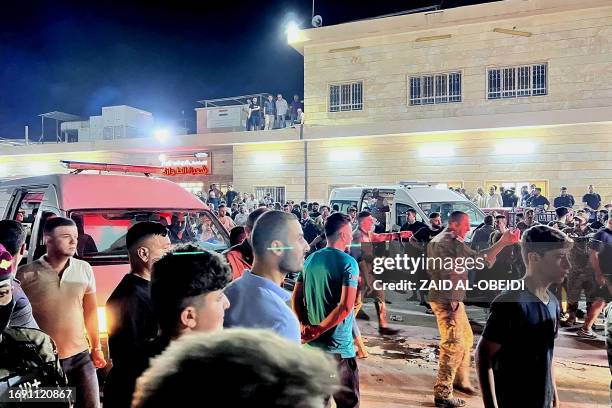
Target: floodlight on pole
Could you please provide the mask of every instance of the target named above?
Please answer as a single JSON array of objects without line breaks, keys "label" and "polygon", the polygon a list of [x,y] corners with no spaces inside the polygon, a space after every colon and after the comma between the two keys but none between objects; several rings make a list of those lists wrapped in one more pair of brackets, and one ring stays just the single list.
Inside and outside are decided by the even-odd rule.
[{"label": "floodlight on pole", "polygon": [[299,41],[300,37],[300,29],[298,25],[295,21],[290,21],[287,25],[286,32],[287,38],[287,42],[289,43],[293,43]]},{"label": "floodlight on pole", "polygon": [[153,133],[154,137],[161,143],[163,143],[169,139],[170,135],[170,130],[166,128],[159,128],[161,129],[156,129]]}]

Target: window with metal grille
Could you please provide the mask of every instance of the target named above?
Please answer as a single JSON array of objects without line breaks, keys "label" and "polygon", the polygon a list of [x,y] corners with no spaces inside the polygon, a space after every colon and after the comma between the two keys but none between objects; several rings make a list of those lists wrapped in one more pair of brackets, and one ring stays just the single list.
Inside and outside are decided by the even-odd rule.
[{"label": "window with metal grille", "polygon": [[255,189],[255,195],[257,200],[260,201],[264,200],[265,197],[269,192],[275,203],[278,202],[284,205],[285,201],[285,186],[256,186]]},{"label": "window with metal grille", "polygon": [[356,110],[363,110],[363,82],[361,81],[347,83],[335,84],[329,84],[329,112],[351,111]]},{"label": "window with metal grille", "polygon": [[454,102],[461,102],[462,98],[461,93],[461,72],[451,72],[409,77],[409,104],[413,105],[436,104]]},{"label": "window with metal grille", "polygon": [[547,94],[547,63],[511,67],[497,68],[488,68],[487,95],[487,99],[493,99],[510,98],[530,96],[539,96]]}]

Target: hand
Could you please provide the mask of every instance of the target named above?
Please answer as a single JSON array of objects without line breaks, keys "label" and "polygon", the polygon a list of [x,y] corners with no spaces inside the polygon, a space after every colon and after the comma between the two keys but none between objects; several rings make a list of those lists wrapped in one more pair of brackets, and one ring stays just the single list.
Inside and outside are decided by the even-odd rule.
[{"label": "hand", "polygon": [[102,350],[99,350],[95,349],[91,351],[91,358],[93,362],[95,367],[99,369],[104,368],[107,364],[107,363],[104,357]]},{"label": "hand", "polygon": [[408,239],[412,237],[413,235],[414,234],[410,231],[400,231],[399,234],[400,238],[403,239]]},{"label": "hand", "polygon": [[605,286],[607,284],[607,280],[604,275],[600,274],[595,274],[595,279],[598,285],[601,287]]},{"label": "hand", "polygon": [[308,325],[304,325],[303,327],[302,325],[302,343],[306,343],[310,342],[314,340],[321,335],[320,331],[319,326]]},{"label": "hand", "polygon": [[515,228],[513,229],[509,229],[504,232],[500,240],[506,244],[506,245],[510,245],[518,243],[520,240],[520,230]]}]

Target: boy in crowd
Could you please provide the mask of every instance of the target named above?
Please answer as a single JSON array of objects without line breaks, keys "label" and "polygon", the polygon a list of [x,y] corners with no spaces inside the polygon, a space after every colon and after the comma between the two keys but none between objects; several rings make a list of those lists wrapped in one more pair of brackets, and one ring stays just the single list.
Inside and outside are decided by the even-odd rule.
[{"label": "boy in crowd", "polygon": [[[520,407],[536,407],[547,408],[560,406],[554,375],[553,364],[554,342],[557,335],[560,316],[559,302],[548,288],[553,284],[559,284],[564,280],[570,269],[569,256],[572,240],[561,231],[547,226],[534,226],[523,233],[521,245],[523,259],[527,269],[524,279],[524,289],[505,292],[498,296],[491,305],[491,312],[476,351],[476,363],[485,407],[511,408]],[[517,381],[520,377],[520,390],[517,389]]]}]

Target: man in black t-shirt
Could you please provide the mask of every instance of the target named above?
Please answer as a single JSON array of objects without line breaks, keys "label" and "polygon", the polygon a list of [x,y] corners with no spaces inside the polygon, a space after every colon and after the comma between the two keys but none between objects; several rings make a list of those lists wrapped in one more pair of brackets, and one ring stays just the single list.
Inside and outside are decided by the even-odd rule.
[{"label": "man in black t-shirt", "polygon": [[601,196],[594,192],[594,185],[589,185],[588,189],[588,193],[584,195],[582,199],[582,203],[588,208],[594,211],[600,210],[601,202]]},{"label": "man in black t-shirt", "polygon": [[107,301],[106,308],[109,325],[109,351],[113,366],[107,378],[104,390],[104,406],[116,408],[130,407],[136,380],[148,366],[148,356],[145,350],[149,340],[157,335],[158,327],[149,293],[150,279],[154,262],[161,258],[171,245],[166,227],[157,222],[140,222],[132,226],[128,231],[126,237],[126,245],[129,257],[131,272],[124,276]]},{"label": "man in black t-shirt", "polygon": [[531,197],[527,199],[527,204],[529,207],[538,208],[542,208],[546,210],[550,204],[550,203],[547,198],[541,195],[541,188],[537,187],[536,187],[533,192],[533,193]]},{"label": "man in black t-shirt", "polygon": [[570,194],[568,194],[567,189],[567,187],[563,186],[560,191],[560,196],[556,197],[553,202],[553,206],[556,208],[564,207],[568,208],[572,208],[574,206],[575,202],[574,197]]},{"label": "man in black t-shirt", "polygon": [[415,209],[409,208],[406,212],[406,222],[401,227],[400,231],[410,231],[415,235],[420,229],[429,227],[423,222],[417,220],[416,217],[417,213]]},{"label": "man in black t-shirt", "polygon": [[524,289],[504,292],[494,300],[491,306],[491,312],[476,351],[476,364],[485,407],[512,408],[522,407],[537,408],[548,408],[559,405],[558,395],[552,368],[553,364],[554,342],[557,336],[560,313],[559,302],[547,288],[552,284],[560,284],[568,274],[570,266],[568,259],[572,241],[562,232],[547,226],[539,225],[527,230],[523,235],[521,245],[522,257],[525,262],[527,270],[524,280]]}]

